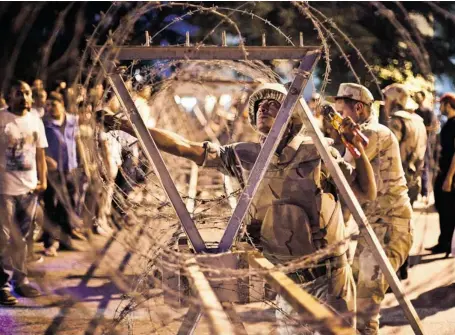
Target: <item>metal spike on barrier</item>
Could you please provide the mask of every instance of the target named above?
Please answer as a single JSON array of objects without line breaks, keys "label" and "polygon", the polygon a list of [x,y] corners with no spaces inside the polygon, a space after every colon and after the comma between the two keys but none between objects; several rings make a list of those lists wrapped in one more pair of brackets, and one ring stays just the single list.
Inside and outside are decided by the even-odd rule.
[{"label": "metal spike on barrier", "polygon": [[186,39],[185,46],[188,47],[190,46],[190,35],[188,31],[186,33]]},{"label": "metal spike on barrier", "polygon": [[224,30],[222,33],[222,45],[223,47],[227,47],[227,42],[226,33]]},{"label": "metal spike on barrier", "polygon": [[149,47],[150,45],[150,39],[149,32],[147,31],[145,31],[145,46]]}]

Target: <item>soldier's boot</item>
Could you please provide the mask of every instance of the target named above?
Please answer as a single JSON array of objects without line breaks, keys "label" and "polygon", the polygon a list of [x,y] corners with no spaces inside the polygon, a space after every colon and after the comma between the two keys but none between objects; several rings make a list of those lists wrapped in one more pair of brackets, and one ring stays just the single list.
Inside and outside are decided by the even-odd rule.
[{"label": "soldier's boot", "polygon": [[407,258],[403,265],[400,267],[399,272],[399,276],[401,280],[406,280],[408,277],[408,273],[409,261],[408,263],[409,258]]},{"label": "soldier's boot", "polygon": [[357,330],[360,334],[365,335],[379,335],[379,320],[380,304],[374,303],[373,298],[368,298],[364,299],[360,298],[357,298]]}]

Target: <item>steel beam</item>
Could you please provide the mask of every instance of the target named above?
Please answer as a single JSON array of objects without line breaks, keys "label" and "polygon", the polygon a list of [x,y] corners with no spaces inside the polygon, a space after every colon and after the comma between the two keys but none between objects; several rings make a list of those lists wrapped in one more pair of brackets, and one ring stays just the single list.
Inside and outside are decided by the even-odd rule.
[{"label": "steel beam", "polygon": [[392,289],[415,333],[419,335],[423,334],[423,327],[419,318],[412,304],[405,295],[402,286],[379,241],[369,223],[357,199],[340,168],[329,153],[328,144],[316,123],[311,111],[303,98],[299,100],[302,108],[300,116],[307,131],[311,137],[320,155],[336,184],[338,190],[360,228],[362,235],[366,240],[388,283]]},{"label": "steel beam", "polygon": [[196,295],[199,299],[200,303],[209,323],[211,334],[220,334],[224,335],[235,334],[235,331],[221,303],[218,299],[208,280],[200,269],[194,257],[186,262],[186,272]]},{"label": "steel beam", "polygon": [[335,315],[332,311],[322,304],[315,298],[304,290],[284,273],[274,269],[274,265],[261,254],[257,252],[253,252],[249,254],[248,261],[252,267],[268,271],[265,275],[266,280],[278,294],[281,294],[297,313],[304,313],[310,316],[325,329],[320,333],[333,335],[354,334],[354,329],[348,326],[339,316]]},{"label": "steel beam", "polygon": [[[290,91],[281,107],[271,131],[265,142],[251,173],[246,187],[240,198],[220,243],[219,252],[228,251],[231,246],[266,170],[280,140],[293,110],[308,79],[308,75],[313,68],[320,55],[320,47],[207,47],[203,46],[191,47],[141,47],[108,47],[108,55],[119,60],[148,59],[238,60],[246,58],[256,60],[291,59],[301,59],[306,56],[299,67],[300,71],[293,82]],[[327,143],[323,140],[323,136],[316,124],[310,111],[304,100],[300,99],[303,110],[301,117],[330,173],[336,182],[339,191],[352,213],[394,293],[411,325],[416,334],[423,334],[423,329],[419,317],[409,300],[404,294],[400,283],[378,240],[368,222],[357,200],[340,169],[329,154]],[[106,73],[119,99],[126,111],[128,117],[149,161],[153,163],[156,172],[181,221],[182,225],[196,252],[202,252],[207,249],[172,181],[160,154],[133,102],[120,75]],[[198,309],[189,312],[189,317],[196,320],[200,317]],[[94,49],[100,50],[99,46]]]},{"label": "steel beam", "polygon": [[[311,46],[298,47],[286,46],[272,46],[268,47],[248,46],[242,48],[238,46],[219,47],[217,46],[168,46],[164,47],[160,46],[155,46],[151,47],[145,46],[107,46],[104,51],[119,60],[133,60],[137,59],[144,60],[167,59],[172,60],[242,60],[246,59],[257,60],[292,59],[299,60],[308,54],[315,53],[319,54],[321,47]],[[104,47],[95,45],[94,50],[99,51]]]},{"label": "steel beam", "polygon": [[219,245],[219,252],[227,252],[231,247],[242,223],[249,207],[264,176],[271,160],[284,133],[293,111],[308,81],[310,75],[320,55],[320,52],[314,52],[304,57],[298,69],[297,73],[286,97],[282,104],[272,127],[263,145],[255,163],[250,173],[247,184],[240,197],[236,207],[228,223],[227,227]]},{"label": "steel beam", "polygon": [[188,237],[190,242],[197,253],[206,252],[206,246],[179,193],[169,173],[158,148],[157,147],[136,107],[120,74],[118,73],[111,73],[104,67],[109,81],[113,87],[114,91],[126,113],[125,113],[148,160],[152,164],[159,179],[181,222],[183,228]]},{"label": "steel beam", "polygon": [[179,328],[177,335],[189,335],[193,334],[199,322],[202,315],[202,311],[200,307],[200,306],[195,305],[191,305],[186,313],[182,323]]}]

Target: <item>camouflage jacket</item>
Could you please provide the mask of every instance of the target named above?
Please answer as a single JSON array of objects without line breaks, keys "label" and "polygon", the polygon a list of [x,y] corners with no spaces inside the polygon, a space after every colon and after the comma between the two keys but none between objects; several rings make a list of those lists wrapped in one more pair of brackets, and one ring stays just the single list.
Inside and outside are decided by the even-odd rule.
[{"label": "camouflage jacket", "polygon": [[[282,151],[274,156],[249,209],[248,224],[260,223],[260,246],[271,261],[285,261],[310,254],[319,249],[331,245],[336,245],[330,253],[331,256],[343,255],[346,249],[346,245],[342,243],[346,238],[345,228],[336,192],[330,192],[333,188],[327,175],[321,167],[321,160],[318,152],[310,138],[299,135],[293,138]],[[223,173],[236,177],[240,183],[244,185],[260,151],[261,147],[260,143],[238,143],[222,146],[218,146],[212,143],[205,142],[206,156],[203,166],[217,169]],[[332,154],[338,160],[343,170],[349,179],[355,178],[354,171],[342,158],[334,148]]]},{"label": "camouflage jacket", "polygon": [[410,113],[405,111],[398,111],[391,117],[390,128],[397,138],[400,148],[401,159],[405,174],[419,174],[423,168],[425,153],[427,145],[427,135],[425,126],[422,119],[419,115]]},{"label": "camouflage jacket", "polygon": [[[390,129],[385,126],[380,124],[375,118],[371,117],[361,125],[361,130],[369,138],[369,143],[365,150],[374,171],[377,188],[377,198],[373,201],[361,201],[362,207],[370,223],[382,222],[392,224],[409,224],[412,214],[412,208],[410,202],[406,180],[400,157],[400,149],[397,139]],[[345,159],[353,165],[356,165],[352,156],[348,150],[345,155]]]}]

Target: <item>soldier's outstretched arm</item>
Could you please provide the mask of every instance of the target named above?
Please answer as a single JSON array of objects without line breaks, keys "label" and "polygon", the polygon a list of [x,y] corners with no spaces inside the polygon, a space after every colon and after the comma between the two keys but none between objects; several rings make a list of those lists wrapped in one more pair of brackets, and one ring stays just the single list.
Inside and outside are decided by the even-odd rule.
[{"label": "soldier's outstretched arm", "polygon": [[[203,143],[190,141],[179,135],[173,132],[161,129],[153,128],[148,128],[149,132],[159,149],[170,154],[192,160],[199,165],[203,164],[205,157],[205,150]],[[115,128],[126,132],[133,136],[136,136],[131,126],[127,120],[121,120],[111,115],[102,115],[101,110],[97,116],[99,119],[103,118],[104,124],[109,128]]]}]

